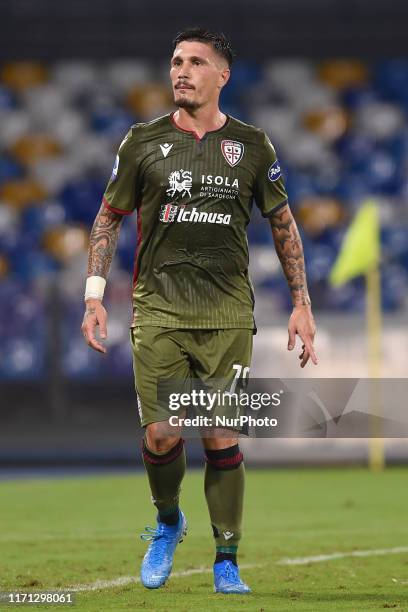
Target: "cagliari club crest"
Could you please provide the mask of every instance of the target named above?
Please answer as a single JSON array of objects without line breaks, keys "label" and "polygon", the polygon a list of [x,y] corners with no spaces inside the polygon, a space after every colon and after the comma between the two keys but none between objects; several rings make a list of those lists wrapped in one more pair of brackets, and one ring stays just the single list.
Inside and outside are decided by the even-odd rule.
[{"label": "cagliari club crest", "polygon": [[244,152],[244,145],[238,141],[230,140],[222,140],[221,145],[221,150],[223,155],[225,159],[231,167],[236,166],[242,159]]}]

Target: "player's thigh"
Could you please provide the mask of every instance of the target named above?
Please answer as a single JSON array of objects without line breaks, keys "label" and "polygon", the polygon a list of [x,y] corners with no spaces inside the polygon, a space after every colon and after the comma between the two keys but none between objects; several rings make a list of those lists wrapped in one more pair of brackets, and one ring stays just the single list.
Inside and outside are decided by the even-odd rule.
[{"label": "player's thigh", "polygon": [[194,354],[194,372],[196,379],[195,386],[203,388],[213,394],[214,402],[211,407],[205,399],[205,405],[198,408],[196,412],[209,418],[208,425],[202,427],[200,432],[204,445],[208,448],[223,448],[236,442],[237,437],[240,432],[247,433],[247,427],[240,421],[247,411],[240,399],[248,383],[253,344],[253,330],[241,329],[221,329],[197,332],[193,334],[196,340],[192,344],[191,349]]},{"label": "player's thigh", "polygon": [[250,367],[253,347],[253,332],[249,329],[221,329],[217,330],[206,330],[198,331],[194,334],[196,339],[191,348],[194,360],[194,371],[201,380],[205,382],[211,379],[223,380],[232,383],[234,379],[240,380],[249,378]]},{"label": "player's thigh", "polygon": [[166,381],[172,381],[173,385],[185,387],[189,386],[190,374],[190,367],[188,357],[177,335],[177,331],[169,328],[153,327],[143,327],[132,328],[130,334],[133,356],[133,365],[139,413],[142,426],[168,420],[172,413],[168,402],[161,400],[160,394],[166,391]]}]

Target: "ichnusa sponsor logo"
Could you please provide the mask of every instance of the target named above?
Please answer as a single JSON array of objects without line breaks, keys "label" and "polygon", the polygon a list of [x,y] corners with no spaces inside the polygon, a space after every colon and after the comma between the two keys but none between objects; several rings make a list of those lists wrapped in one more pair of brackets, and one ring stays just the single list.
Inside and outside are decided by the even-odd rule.
[{"label": "ichnusa sponsor logo", "polygon": [[198,211],[195,207],[190,210],[185,208],[185,206],[179,206],[172,204],[166,204],[161,206],[159,217],[160,221],[167,223],[179,222],[202,223],[229,225],[231,220],[231,214],[217,213],[212,212]]},{"label": "ichnusa sponsor logo", "polygon": [[179,208],[177,205],[171,204],[166,204],[162,206],[161,207],[159,217],[160,221],[167,223],[172,222],[175,220]]}]

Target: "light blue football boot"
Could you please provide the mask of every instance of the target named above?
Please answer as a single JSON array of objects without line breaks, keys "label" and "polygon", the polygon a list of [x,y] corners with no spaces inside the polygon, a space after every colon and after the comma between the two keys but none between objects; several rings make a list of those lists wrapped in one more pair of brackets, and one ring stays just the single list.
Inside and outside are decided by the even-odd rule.
[{"label": "light blue football boot", "polygon": [[182,541],[187,532],[187,522],[183,512],[179,509],[179,522],[175,525],[168,525],[159,521],[157,523],[157,528],[146,526],[146,533],[141,534],[141,539],[151,542],[143,559],[140,574],[142,583],[146,588],[153,589],[158,588],[164,584],[171,573],[174,554],[177,544]]},{"label": "light blue football boot", "polygon": [[239,568],[230,561],[226,560],[214,564],[214,591],[219,593],[230,594],[243,594],[250,593],[251,591],[250,587],[241,580],[239,573]]}]

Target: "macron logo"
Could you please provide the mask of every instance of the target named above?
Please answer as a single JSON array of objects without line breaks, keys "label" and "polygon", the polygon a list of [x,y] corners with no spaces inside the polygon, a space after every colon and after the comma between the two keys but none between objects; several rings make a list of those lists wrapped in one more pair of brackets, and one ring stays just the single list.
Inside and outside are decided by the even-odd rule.
[{"label": "macron logo", "polygon": [[234,533],[229,531],[227,531],[223,532],[223,533],[225,540],[228,540],[234,536]]},{"label": "macron logo", "polygon": [[163,154],[163,155],[165,159],[173,146],[173,144],[165,143],[160,145],[161,150]]}]

